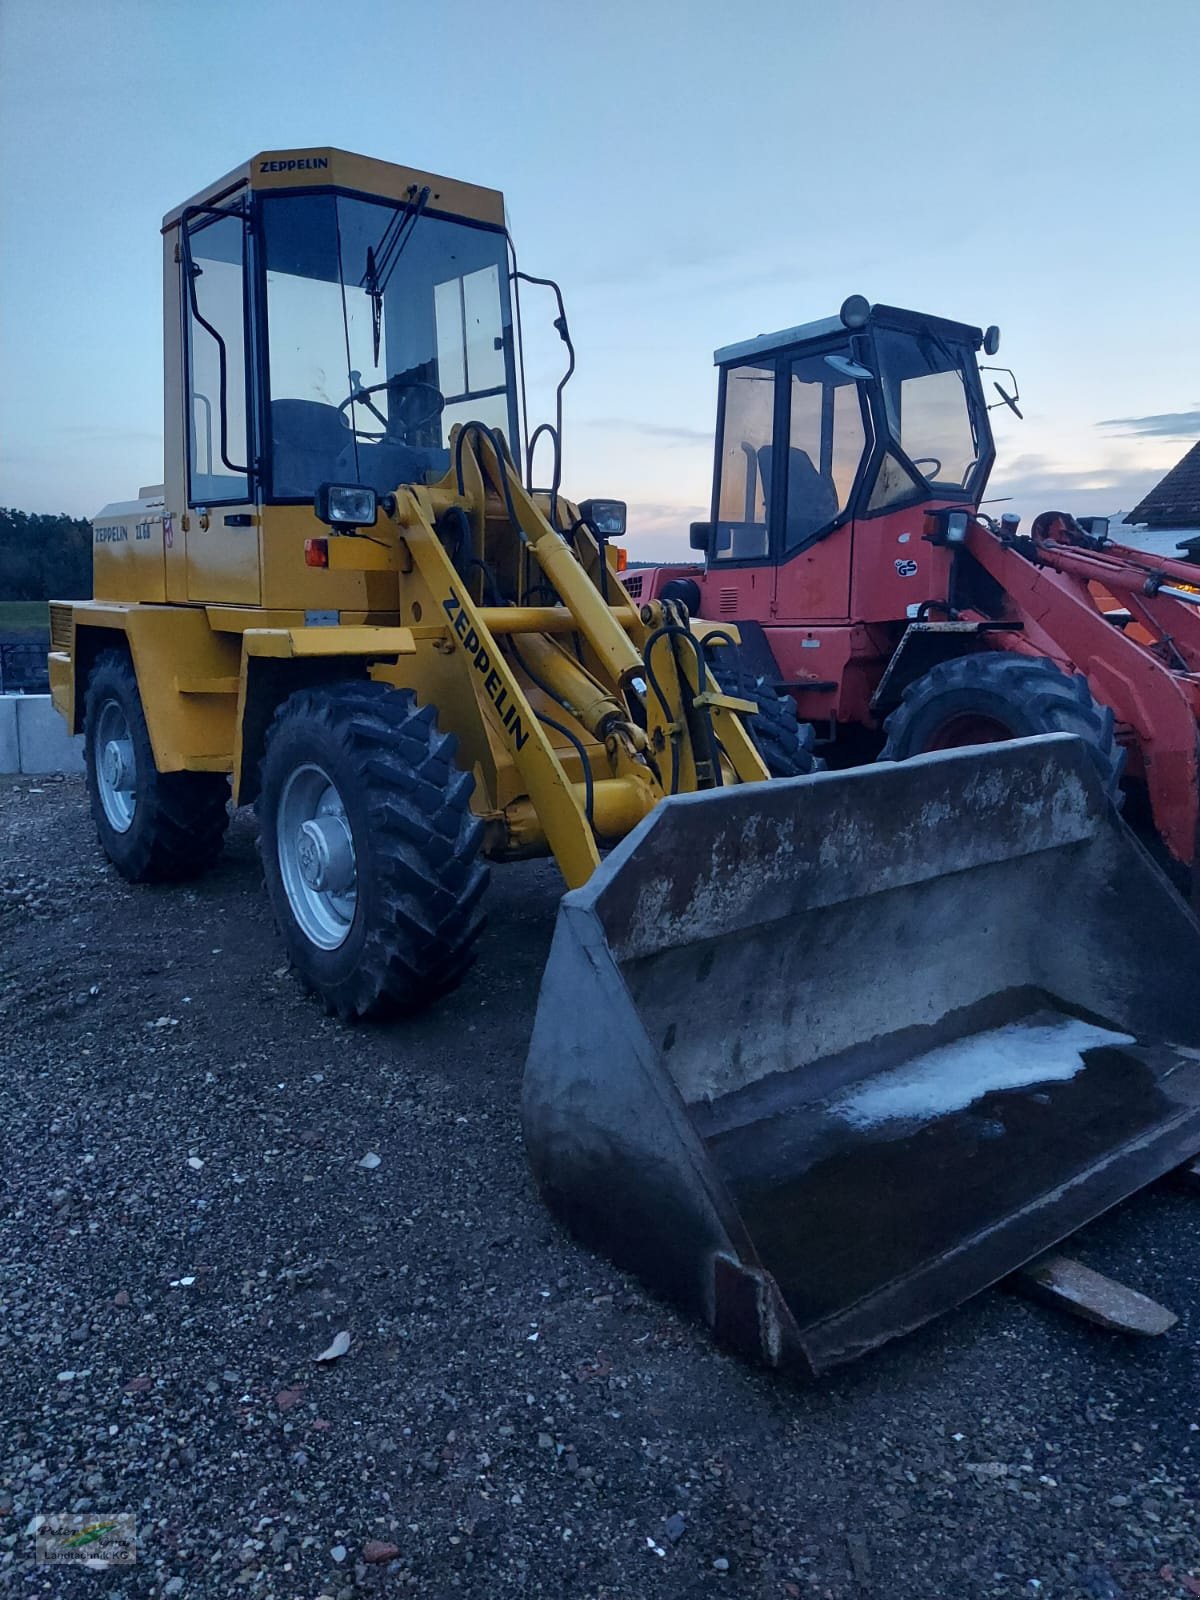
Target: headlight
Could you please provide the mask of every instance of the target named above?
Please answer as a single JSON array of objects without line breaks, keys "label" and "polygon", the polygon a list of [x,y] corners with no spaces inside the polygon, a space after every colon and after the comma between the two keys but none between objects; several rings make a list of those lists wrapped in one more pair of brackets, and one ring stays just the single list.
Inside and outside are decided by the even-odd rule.
[{"label": "headlight", "polygon": [[948,545],[961,545],[966,543],[969,523],[969,514],[964,511],[952,511],[946,516],[944,525],[945,531],[945,540]]},{"label": "headlight", "polygon": [[924,539],[937,546],[961,546],[966,544],[971,521],[971,513],[964,510],[952,510],[947,507],[924,513]]},{"label": "headlight", "polygon": [[591,499],[580,504],[581,517],[596,537],[602,539],[624,536],[626,529],[627,506],[625,502],[603,499]]},{"label": "headlight", "polygon": [[317,490],[314,509],[318,518],[332,527],[356,528],[375,525],[377,509],[377,496],[373,489],[355,485],[325,483]]}]

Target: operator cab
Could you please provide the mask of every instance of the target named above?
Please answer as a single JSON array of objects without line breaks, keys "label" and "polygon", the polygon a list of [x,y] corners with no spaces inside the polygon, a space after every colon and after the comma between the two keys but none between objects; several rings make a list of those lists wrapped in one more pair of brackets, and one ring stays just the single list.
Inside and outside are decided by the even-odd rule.
[{"label": "operator cab", "polygon": [[183,292],[183,363],[187,505],[194,507],[312,503],[323,483],[359,485],[384,495],[402,484],[431,484],[448,471],[450,430],[457,422],[478,421],[502,433],[512,452],[519,453],[512,319],[503,200],[497,193],[333,151],[254,159],[231,194],[209,193],[167,218],[167,232],[176,227]]},{"label": "operator cab", "polygon": [[720,349],[714,358],[720,372],[712,522],[693,527],[693,547],[705,550],[711,563],[734,564],[785,561],[853,519],[870,518],[925,502],[977,506],[994,459],[993,441],[975,353],[997,349],[999,333],[851,297],[836,316]]}]

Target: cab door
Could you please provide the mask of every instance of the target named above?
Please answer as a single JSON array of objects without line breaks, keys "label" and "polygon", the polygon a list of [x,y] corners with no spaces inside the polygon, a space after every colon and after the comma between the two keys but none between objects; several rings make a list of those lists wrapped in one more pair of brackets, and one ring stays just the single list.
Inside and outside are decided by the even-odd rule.
[{"label": "cab door", "polygon": [[715,514],[706,570],[702,580],[706,618],[769,622],[775,581],[771,549],[773,508],[770,487],[770,455],[777,424],[776,356],[769,355],[722,369],[718,403]]},{"label": "cab door", "polygon": [[808,354],[783,360],[780,373],[782,409],[776,438],[787,443],[769,453],[768,476],[779,480],[767,486],[779,501],[771,617],[778,623],[845,622],[850,618],[853,525],[849,517],[851,498],[868,441],[863,401],[858,383],[829,363],[824,354]]},{"label": "cab door", "polygon": [[189,601],[259,606],[261,599],[259,520],[252,471],[250,410],[247,269],[248,229],[242,212],[213,207],[199,207],[182,219],[180,272],[185,335],[183,400],[186,414],[185,510],[181,522],[186,541],[187,597]]}]

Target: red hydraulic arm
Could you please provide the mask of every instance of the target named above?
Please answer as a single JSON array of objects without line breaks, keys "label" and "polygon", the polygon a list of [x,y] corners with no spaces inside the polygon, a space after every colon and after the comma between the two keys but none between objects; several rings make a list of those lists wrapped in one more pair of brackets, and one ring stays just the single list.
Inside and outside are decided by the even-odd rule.
[{"label": "red hydraulic arm", "polygon": [[[1094,693],[1133,734],[1135,759],[1145,776],[1156,829],[1173,857],[1188,867],[1197,864],[1200,821],[1200,773],[1197,760],[1197,720],[1200,703],[1200,568],[1116,545],[1093,548],[1070,540],[1069,519],[1054,515],[1035,524],[1036,563],[982,522],[972,521],[966,548],[1007,593],[1023,632],[1008,636],[1006,647],[1049,656],[1086,675]],[[1100,610],[1097,591],[1112,595],[1138,627],[1123,628],[1113,613]]]}]

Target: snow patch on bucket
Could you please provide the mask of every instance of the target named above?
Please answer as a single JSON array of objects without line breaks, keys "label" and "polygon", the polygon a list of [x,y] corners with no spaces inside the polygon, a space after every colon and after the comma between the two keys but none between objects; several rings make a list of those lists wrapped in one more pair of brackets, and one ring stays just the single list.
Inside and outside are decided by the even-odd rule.
[{"label": "snow patch on bucket", "polygon": [[864,1128],[895,1120],[927,1120],[962,1109],[989,1093],[1073,1078],[1084,1066],[1083,1052],[1097,1047],[1135,1044],[1135,1037],[1065,1016],[1049,1021],[1026,1019],[971,1035],[918,1056],[880,1076],[863,1089],[832,1102],[830,1111],[854,1127]]}]

